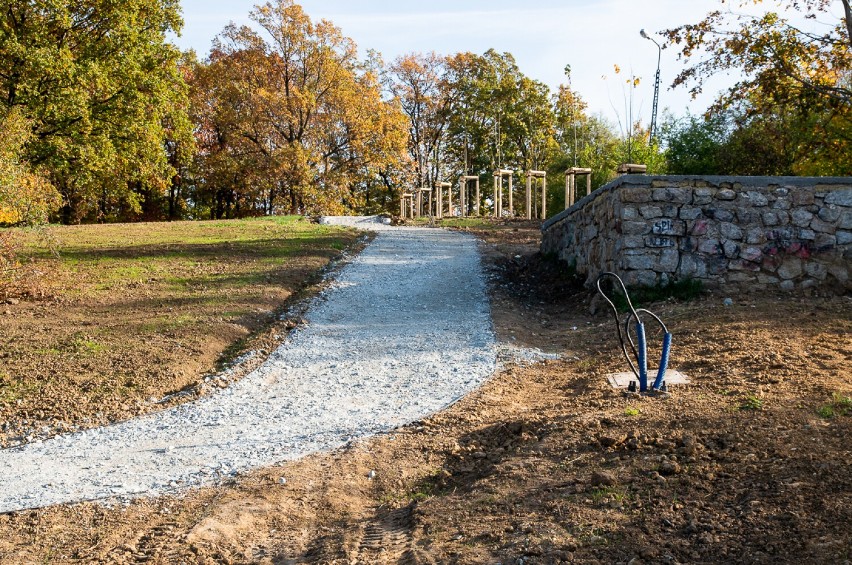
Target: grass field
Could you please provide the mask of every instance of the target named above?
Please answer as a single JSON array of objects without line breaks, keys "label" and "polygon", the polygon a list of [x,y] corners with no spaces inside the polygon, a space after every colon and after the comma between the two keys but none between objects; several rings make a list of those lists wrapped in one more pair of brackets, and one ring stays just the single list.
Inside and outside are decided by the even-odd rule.
[{"label": "grass field", "polygon": [[288,301],[319,280],[319,271],[357,239],[355,231],[315,224],[297,216],[225,221],[126,224],[48,227],[44,232],[20,232],[25,270],[39,274],[26,282],[28,299],[0,305],[0,421],[5,422],[0,441],[8,446],[26,438],[118,420],[163,406],[152,401],[195,384],[247,348],[260,346],[252,341],[286,332],[277,316]]}]

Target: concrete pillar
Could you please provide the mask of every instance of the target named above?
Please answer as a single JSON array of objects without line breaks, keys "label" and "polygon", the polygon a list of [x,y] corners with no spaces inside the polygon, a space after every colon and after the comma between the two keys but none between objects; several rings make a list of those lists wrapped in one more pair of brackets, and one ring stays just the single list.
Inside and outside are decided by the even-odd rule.
[{"label": "concrete pillar", "polygon": [[405,195],[401,195],[400,200],[400,217],[404,219],[405,217],[405,202],[406,200]]},{"label": "concrete pillar", "polygon": [[586,176],[586,184],[587,190],[586,195],[591,194],[591,183],[592,179],[591,177],[591,173],[587,173]]},{"label": "concrete pillar", "polygon": [[541,220],[545,220],[547,216],[546,211],[546,196],[547,198],[546,189],[546,176],[542,176],[542,187],[541,191],[542,197],[542,201]]},{"label": "concrete pillar", "polygon": [[565,179],[564,205],[564,209],[568,209],[571,205],[570,196],[570,176],[566,172]]},{"label": "concrete pillar", "polygon": [[423,194],[422,190],[418,189],[417,191],[415,211],[415,217],[419,217],[422,213],[422,201],[423,199],[422,194]]},{"label": "concrete pillar", "polygon": [[447,211],[449,217],[454,217],[453,211],[452,188],[452,184],[448,183],[447,186],[447,198],[448,202]]},{"label": "concrete pillar", "polygon": [[436,193],[437,197],[436,204],[436,217],[440,220],[443,216],[443,188],[441,183],[437,183],[435,189],[436,187]]},{"label": "concrete pillar", "polygon": [[532,192],[531,190],[532,178],[531,174],[527,173],[526,178],[526,219],[532,219]]}]

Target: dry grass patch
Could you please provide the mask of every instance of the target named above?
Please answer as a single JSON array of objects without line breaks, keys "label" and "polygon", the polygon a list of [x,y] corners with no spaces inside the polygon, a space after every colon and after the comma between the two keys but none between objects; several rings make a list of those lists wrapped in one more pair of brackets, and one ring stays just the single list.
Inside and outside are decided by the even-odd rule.
[{"label": "dry grass patch", "polygon": [[30,270],[43,273],[27,294],[40,297],[0,304],[0,423],[0,446],[77,427],[88,427],[137,415],[169,404],[152,402],[192,386],[247,349],[272,348],[286,331],[278,317],[287,303],[321,280],[320,271],[358,239],[356,231],[314,224],[297,216],[243,220],[50,227],[48,237],[59,256],[54,256],[37,233],[24,233],[24,261]]}]

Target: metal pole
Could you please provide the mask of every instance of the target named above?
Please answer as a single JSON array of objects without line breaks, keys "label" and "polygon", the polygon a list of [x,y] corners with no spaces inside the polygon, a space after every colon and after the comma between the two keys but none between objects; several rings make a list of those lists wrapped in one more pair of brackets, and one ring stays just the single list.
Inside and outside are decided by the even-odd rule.
[{"label": "metal pole", "polygon": [[651,41],[655,44],[658,50],[658,59],[655,79],[654,98],[653,96],[652,114],[649,135],[649,141],[653,141],[657,134],[656,122],[657,118],[659,98],[660,78],[661,47],[657,41],[656,41],[642,29],[639,33],[642,37]]}]

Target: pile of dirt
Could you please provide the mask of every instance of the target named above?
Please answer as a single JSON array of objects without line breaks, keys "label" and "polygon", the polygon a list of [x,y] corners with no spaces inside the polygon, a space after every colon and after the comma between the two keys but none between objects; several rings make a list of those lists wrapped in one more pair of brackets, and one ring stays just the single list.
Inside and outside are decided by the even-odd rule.
[{"label": "pile of dirt", "polygon": [[[713,293],[687,303],[670,301],[652,305],[676,335],[671,366],[690,375],[693,384],[673,388],[669,399],[628,396],[609,387],[603,375],[624,369],[608,316],[588,314],[588,294],[576,293],[558,302],[540,297],[541,289],[521,292],[533,279],[538,236],[533,228],[509,224],[481,229],[486,260],[493,266],[492,313],[500,341],[559,353],[562,358],[531,366],[510,365],[450,409],[386,435],[237,478],[234,482],[177,497],[142,500],[120,507],[85,504],[0,516],[0,561],[80,560],[119,563],[524,563],[771,563],[786,562],[850,564],[852,541],[852,446],[852,298],[796,298],[784,295],[735,296],[730,307]],[[504,265],[518,255],[527,262],[517,278]]]}]

